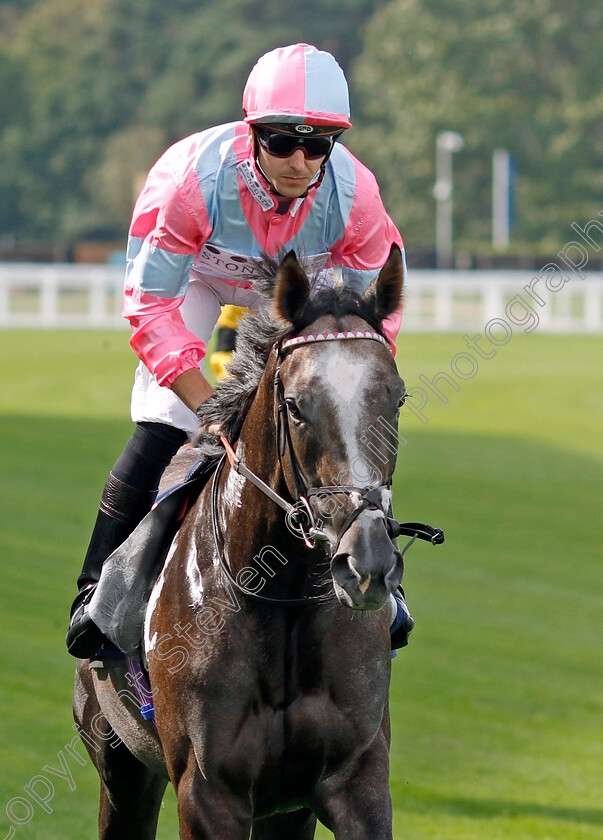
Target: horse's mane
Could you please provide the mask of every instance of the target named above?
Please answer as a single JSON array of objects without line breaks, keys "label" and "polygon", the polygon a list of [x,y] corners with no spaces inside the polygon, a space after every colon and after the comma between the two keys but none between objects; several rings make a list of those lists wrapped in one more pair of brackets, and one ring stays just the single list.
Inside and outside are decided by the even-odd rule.
[{"label": "horse's mane", "polygon": [[[373,307],[358,294],[340,286],[334,287],[320,286],[314,278],[311,282],[312,293],[309,300],[299,318],[292,324],[278,317],[271,305],[241,319],[237,332],[236,349],[227,368],[230,375],[220,382],[215,394],[203,403],[199,418],[206,425],[217,421],[230,441],[238,440],[242,425],[255,396],[274,343],[300,333],[321,316],[331,315],[335,318],[337,327],[344,316],[356,314],[382,335],[382,323],[375,313]],[[262,274],[254,280],[254,287],[266,298],[273,300],[276,282],[277,261],[263,259]],[[218,457],[225,451],[213,435],[202,435],[197,444],[201,457]]]}]

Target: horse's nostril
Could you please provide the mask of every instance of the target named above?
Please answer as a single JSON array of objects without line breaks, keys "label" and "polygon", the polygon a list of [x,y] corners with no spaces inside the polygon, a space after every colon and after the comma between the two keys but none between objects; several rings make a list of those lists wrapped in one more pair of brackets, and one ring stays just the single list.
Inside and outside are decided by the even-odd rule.
[{"label": "horse's nostril", "polygon": [[355,584],[363,595],[371,585],[372,573],[359,570],[357,558],[347,553],[341,553],[334,557],[332,563],[332,569],[333,575],[337,578],[339,583],[343,585],[351,583]]},{"label": "horse's nostril", "polygon": [[356,581],[361,580],[361,576],[355,568],[353,563],[353,559],[348,553],[341,553],[334,556],[331,565],[332,572],[338,579],[340,583]]}]

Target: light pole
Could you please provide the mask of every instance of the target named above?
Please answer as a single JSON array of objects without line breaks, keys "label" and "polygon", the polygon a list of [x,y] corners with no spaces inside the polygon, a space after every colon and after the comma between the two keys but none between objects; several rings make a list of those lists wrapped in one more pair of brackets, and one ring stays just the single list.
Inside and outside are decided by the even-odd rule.
[{"label": "light pole", "polygon": [[453,240],[453,193],[452,170],[452,155],[462,149],[464,145],[463,137],[458,132],[450,131],[445,131],[438,134],[436,140],[436,181],[433,192],[436,202],[436,256],[438,268],[450,268],[452,264]]},{"label": "light pole", "polygon": [[511,160],[509,152],[503,148],[498,148],[493,151],[492,168],[492,242],[494,249],[500,252],[505,251],[509,244],[509,233],[511,213]]}]

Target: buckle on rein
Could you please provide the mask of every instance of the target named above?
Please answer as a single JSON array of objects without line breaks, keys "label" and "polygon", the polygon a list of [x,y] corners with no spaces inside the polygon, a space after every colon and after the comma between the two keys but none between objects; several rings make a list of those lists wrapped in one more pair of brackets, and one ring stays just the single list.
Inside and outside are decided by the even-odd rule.
[{"label": "buckle on rein", "polygon": [[308,548],[315,548],[317,543],[328,539],[325,533],[317,526],[314,514],[307,499],[301,495],[294,505],[285,500],[240,461],[227,438],[220,436],[220,440],[225,449],[228,460],[232,468],[248,480],[276,504],[285,511],[286,521],[292,533],[302,538]]},{"label": "buckle on rein", "polygon": [[307,548],[311,549],[316,548],[318,542],[328,541],[326,533],[317,525],[308,499],[302,496],[297,502],[287,513],[285,518],[287,526],[295,535],[300,537],[304,542]]}]

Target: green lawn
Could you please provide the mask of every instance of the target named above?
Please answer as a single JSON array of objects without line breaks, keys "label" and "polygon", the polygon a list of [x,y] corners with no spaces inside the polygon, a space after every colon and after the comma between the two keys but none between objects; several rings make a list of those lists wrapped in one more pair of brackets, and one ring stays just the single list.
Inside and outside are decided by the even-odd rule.
[{"label": "green lawn", "polygon": [[[423,424],[406,409],[400,426],[407,443],[401,448],[394,506],[399,519],[419,519],[446,529],[445,546],[416,545],[407,556],[405,586],[417,625],[410,644],[393,663],[392,704],[393,727],[392,774],[396,840],[595,840],[603,837],[603,675],[601,649],[603,570],[600,531],[603,498],[603,337],[555,337],[516,335],[469,380],[441,386],[449,402],[430,396]],[[73,663],[64,650],[65,620],[106,473],[129,434],[128,401],[134,358],[123,332],[0,332],[3,389],[0,395],[0,633],[0,840],[59,840],[95,837],[97,777],[90,765],[81,766],[64,750],[74,736],[70,708]],[[431,379],[466,348],[460,336],[409,335],[401,338],[398,365],[417,401],[421,375]],[[174,796],[167,796],[159,834],[161,840],[177,837]],[[48,805],[29,805],[25,785],[43,798],[51,796],[36,776],[52,779],[55,793]],[[61,757],[66,760],[73,778],[51,774],[45,767],[61,768]]]}]

